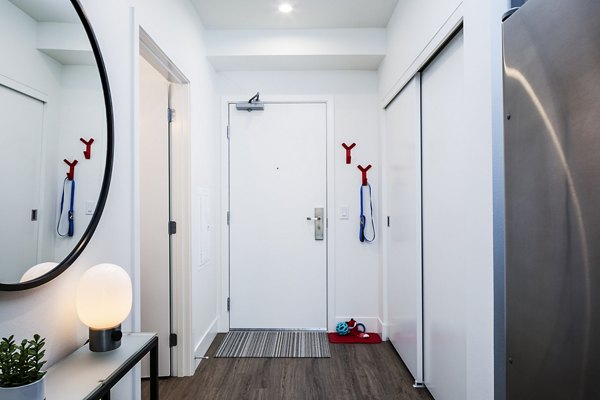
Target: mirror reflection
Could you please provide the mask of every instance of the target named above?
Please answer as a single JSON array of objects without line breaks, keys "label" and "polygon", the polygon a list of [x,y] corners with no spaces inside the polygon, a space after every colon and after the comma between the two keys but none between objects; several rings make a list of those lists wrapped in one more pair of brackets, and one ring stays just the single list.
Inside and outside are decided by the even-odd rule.
[{"label": "mirror reflection", "polygon": [[0,201],[0,246],[1,252],[0,283],[17,283],[38,277],[51,270],[75,248],[95,212],[104,173],[106,154],[106,117],[102,87],[94,56],[83,26],[69,0],[0,0],[0,186],[2,190]]}]

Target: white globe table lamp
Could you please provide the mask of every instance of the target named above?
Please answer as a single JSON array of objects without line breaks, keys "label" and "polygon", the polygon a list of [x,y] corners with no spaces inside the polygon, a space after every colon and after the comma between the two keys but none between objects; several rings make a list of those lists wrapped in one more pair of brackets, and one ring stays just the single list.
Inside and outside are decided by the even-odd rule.
[{"label": "white globe table lamp", "polygon": [[23,275],[20,280],[20,282],[26,282],[37,278],[49,272],[58,266],[58,263],[54,262],[45,262],[36,265],[27,270]]},{"label": "white globe table lamp", "polygon": [[132,303],[132,285],[129,275],[119,266],[112,264],[99,264],[86,271],[81,278],[78,285],[76,302],[78,315],[81,321],[89,327],[89,349],[94,352],[101,352],[113,350],[120,346],[122,337],[121,324],[127,317],[131,309]]}]

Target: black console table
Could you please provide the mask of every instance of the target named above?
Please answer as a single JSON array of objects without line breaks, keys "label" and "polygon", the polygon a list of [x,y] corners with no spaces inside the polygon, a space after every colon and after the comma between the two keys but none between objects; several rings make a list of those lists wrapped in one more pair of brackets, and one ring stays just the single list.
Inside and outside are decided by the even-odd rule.
[{"label": "black console table", "polygon": [[150,354],[150,392],[151,400],[158,400],[158,336],[154,333],[124,333],[121,346],[116,350],[100,353],[91,352],[87,345],[80,348],[48,369],[46,376],[46,400],[110,400],[110,391],[145,355]]}]

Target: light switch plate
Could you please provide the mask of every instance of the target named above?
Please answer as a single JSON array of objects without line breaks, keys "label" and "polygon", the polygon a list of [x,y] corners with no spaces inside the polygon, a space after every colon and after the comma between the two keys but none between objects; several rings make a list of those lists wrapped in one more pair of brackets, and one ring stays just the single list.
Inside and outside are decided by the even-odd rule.
[{"label": "light switch plate", "polygon": [[96,206],[96,202],[91,200],[87,200],[85,204],[85,214],[88,215],[93,215],[95,211]]},{"label": "light switch plate", "polygon": [[341,206],[340,209],[340,219],[344,220],[348,220],[349,218],[349,207],[347,206]]}]

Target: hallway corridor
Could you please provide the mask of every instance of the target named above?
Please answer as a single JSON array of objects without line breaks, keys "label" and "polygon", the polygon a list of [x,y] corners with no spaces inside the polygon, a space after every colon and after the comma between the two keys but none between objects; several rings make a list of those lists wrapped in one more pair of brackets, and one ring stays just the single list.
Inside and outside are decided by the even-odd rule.
[{"label": "hallway corridor", "polygon": [[[185,378],[167,378],[160,381],[160,400],[183,400],[187,399],[228,400],[256,399],[273,400],[333,400],[337,399],[352,400],[377,399],[386,400],[427,400],[432,399],[426,389],[414,389],[412,377],[389,342],[375,345],[331,345],[331,358],[312,359],[256,358],[212,358],[225,335],[220,333],[211,346],[207,354],[210,358],[202,362],[193,377]],[[142,399],[149,399],[149,383],[145,380],[142,384]]]}]

